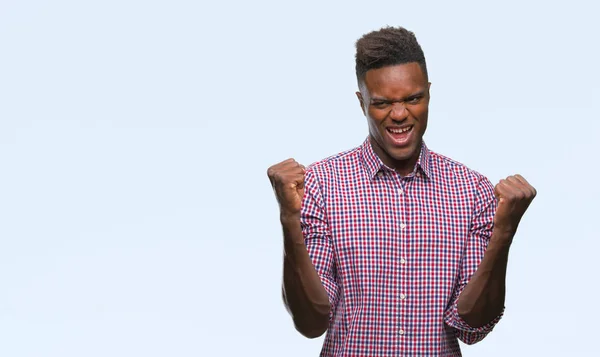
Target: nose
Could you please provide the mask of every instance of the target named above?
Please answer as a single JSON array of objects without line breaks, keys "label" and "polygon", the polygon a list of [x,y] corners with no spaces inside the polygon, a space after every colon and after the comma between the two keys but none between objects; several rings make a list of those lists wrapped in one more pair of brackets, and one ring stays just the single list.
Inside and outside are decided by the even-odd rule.
[{"label": "nose", "polygon": [[408,111],[404,103],[400,102],[401,103],[395,102],[397,103],[393,103],[392,108],[389,114],[390,118],[393,120],[397,121],[401,121],[405,120],[408,116]]}]

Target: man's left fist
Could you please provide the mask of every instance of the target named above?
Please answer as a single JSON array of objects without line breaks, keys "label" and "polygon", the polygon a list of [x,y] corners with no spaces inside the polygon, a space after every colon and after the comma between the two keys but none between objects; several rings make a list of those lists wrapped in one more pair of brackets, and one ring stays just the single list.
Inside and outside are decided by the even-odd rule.
[{"label": "man's left fist", "polygon": [[517,174],[503,179],[495,186],[494,191],[498,201],[498,205],[494,219],[494,230],[509,234],[511,238],[516,231],[520,220],[537,193],[534,187],[529,184],[522,176]]}]

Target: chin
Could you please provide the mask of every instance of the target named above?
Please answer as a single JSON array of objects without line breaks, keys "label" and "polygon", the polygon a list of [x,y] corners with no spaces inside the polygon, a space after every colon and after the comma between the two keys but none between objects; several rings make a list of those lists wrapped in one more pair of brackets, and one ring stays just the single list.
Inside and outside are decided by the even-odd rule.
[{"label": "chin", "polygon": [[394,160],[399,161],[403,161],[408,160],[419,154],[418,153],[417,149],[413,144],[409,147],[400,149],[394,148],[389,148],[388,153]]}]

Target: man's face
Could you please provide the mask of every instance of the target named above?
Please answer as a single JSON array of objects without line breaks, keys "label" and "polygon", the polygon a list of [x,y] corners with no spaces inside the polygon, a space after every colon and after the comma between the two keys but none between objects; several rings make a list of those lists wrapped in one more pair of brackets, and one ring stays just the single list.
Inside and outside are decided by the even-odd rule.
[{"label": "man's face", "polygon": [[384,163],[405,175],[412,171],[420,153],[422,138],[427,126],[430,82],[429,84],[419,64],[415,62],[404,64],[384,67],[367,71],[364,80],[360,86],[360,92],[356,93],[368,122],[371,142],[374,150]]}]

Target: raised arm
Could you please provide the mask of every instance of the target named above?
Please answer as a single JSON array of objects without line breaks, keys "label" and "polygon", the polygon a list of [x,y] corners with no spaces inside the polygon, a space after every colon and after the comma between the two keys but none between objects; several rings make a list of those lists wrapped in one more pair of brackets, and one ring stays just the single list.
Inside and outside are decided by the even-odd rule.
[{"label": "raised arm", "polygon": [[505,282],[509,249],[521,218],[536,195],[536,191],[521,175],[515,175],[501,181],[494,187],[494,193],[498,200],[498,206],[494,218],[494,225],[493,232],[486,251],[478,268],[460,296],[458,302],[458,313],[465,322],[474,327],[481,327],[493,321],[504,310],[505,294]]},{"label": "raised arm", "polygon": [[505,294],[505,282],[509,249],[521,218],[536,194],[535,189],[531,186],[519,174],[503,180],[495,187],[486,179],[481,180],[477,193],[474,216],[472,222],[471,231],[463,259],[459,279],[452,302],[446,312],[445,323],[456,329],[457,336],[465,343],[472,344],[482,340],[494,327],[501,317],[504,310]]},{"label": "raised arm", "polygon": [[[329,324],[330,304],[328,294],[324,287],[308,252],[301,224],[301,211],[305,188],[305,168],[292,159],[288,159],[269,168],[268,175],[275,192],[280,208],[280,218],[283,230],[284,248],[283,280],[282,293],[285,305],[291,315],[297,330],[306,337],[313,338],[320,336],[327,330]],[[315,213],[310,214],[312,223],[317,231],[324,218]],[[311,195],[307,191],[307,196]],[[315,209],[318,205],[313,205]]]},{"label": "raised arm", "polygon": [[465,250],[458,282],[453,299],[445,315],[445,323],[454,328],[459,339],[468,344],[476,343],[484,338],[501,318],[504,308],[506,286],[505,281],[509,249],[521,218],[536,194],[535,189],[519,174],[503,180],[495,187],[486,179],[482,179],[478,188],[474,214],[469,239]]}]

